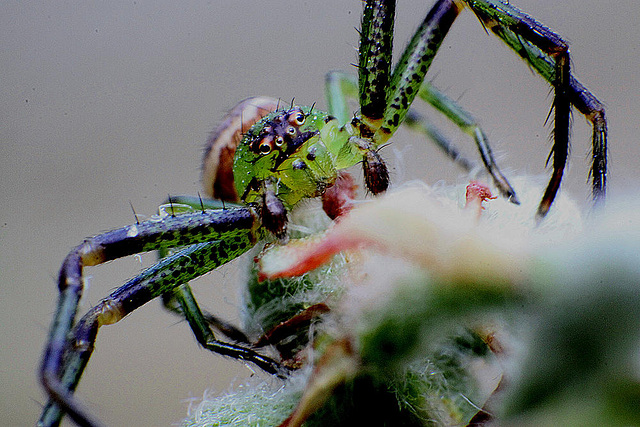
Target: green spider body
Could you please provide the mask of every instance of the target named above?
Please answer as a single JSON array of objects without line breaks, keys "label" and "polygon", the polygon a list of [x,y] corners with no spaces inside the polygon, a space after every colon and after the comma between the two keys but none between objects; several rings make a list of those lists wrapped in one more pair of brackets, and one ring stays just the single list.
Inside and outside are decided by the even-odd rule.
[{"label": "green spider body", "polygon": [[[233,168],[236,190],[242,201],[249,204],[259,203],[265,182],[273,183],[275,193],[287,209],[291,210],[301,199],[316,197],[322,194],[326,188],[334,183],[337,175],[336,160],[339,154],[337,147],[341,141],[345,143],[347,138],[337,138],[336,121],[325,112],[313,111],[308,107],[301,107],[285,112],[279,111],[271,113],[255,124],[243,138],[236,151]],[[330,129],[335,130],[329,136]]]},{"label": "green spider body", "polygon": [[[210,351],[252,363],[265,371],[282,377],[288,374],[282,363],[256,352],[243,333],[199,309],[188,282],[232,260],[264,239],[287,243],[289,215],[301,200],[322,196],[325,211],[333,219],[341,213],[343,202],[351,196],[352,187],[343,170],[361,163],[367,190],[374,195],[385,191],[390,184],[387,168],[379,152],[403,123],[434,140],[450,158],[468,171],[474,167],[422,117],[410,108],[415,98],[427,102],[474,139],[487,172],[497,190],[513,203],[519,204],[514,190],[495,164],[487,138],[475,119],[447,96],[424,80],[430,65],[457,15],[468,6],[487,29],[492,31],[553,86],[553,174],[535,216],[540,220],[546,215],[558,191],[568,155],[570,115],[572,104],[593,123],[592,175],[594,200],[603,200],[606,186],[607,129],[602,104],[571,75],[568,46],[559,36],[505,1],[438,0],[420,25],[394,67],[392,57],[395,0],[367,0],[364,7],[359,45],[358,78],[334,71],[326,76],[327,113],[308,107],[279,108],[280,102],[249,99],[238,105],[213,134],[205,153],[203,176],[206,194],[224,201],[244,203],[235,207],[196,198],[178,197],[169,200],[169,215],[111,231],[86,240],[67,255],[58,276],[59,299],[41,366],[40,379],[50,399],[38,424],[42,426],[57,426],[65,412],[79,425],[97,425],[73,394],[92,352],[99,327],[114,323],[152,299],[161,297],[166,306],[187,320],[199,343]],[[76,322],[77,308],[85,286],[83,268],[152,249],[167,256],[117,289]],[[219,330],[234,343],[218,341],[211,328]],[[356,98],[359,103],[359,110],[352,114],[347,101]],[[193,210],[179,214],[177,203],[190,205]],[[314,313],[325,309],[316,305]]]}]

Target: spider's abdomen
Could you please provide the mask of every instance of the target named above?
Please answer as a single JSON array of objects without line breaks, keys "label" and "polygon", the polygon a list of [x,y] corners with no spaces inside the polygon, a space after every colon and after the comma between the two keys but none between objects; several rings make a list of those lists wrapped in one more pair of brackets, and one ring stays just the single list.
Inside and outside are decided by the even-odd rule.
[{"label": "spider's abdomen", "polygon": [[277,110],[280,103],[278,99],[267,97],[251,97],[241,101],[229,111],[221,122],[210,135],[207,140],[202,165],[202,182],[204,194],[208,197],[225,201],[238,202],[239,198],[236,192],[233,176],[233,165],[236,149],[243,137],[255,123],[268,114]]}]

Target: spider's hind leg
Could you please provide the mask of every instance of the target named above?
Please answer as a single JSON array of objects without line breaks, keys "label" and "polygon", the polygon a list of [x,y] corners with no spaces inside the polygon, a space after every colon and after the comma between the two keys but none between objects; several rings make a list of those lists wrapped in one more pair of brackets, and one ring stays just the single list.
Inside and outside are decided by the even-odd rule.
[{"label": "spider's hind leg", "polygon": [[[233,341],[245,344],[250,344],[250,341],[246,334],[234,325],[207,311],[200,309],[201,313],[205,323],[210,327],[220,332]],[[162,300],[163,306],[168,310],[187,320],[183,310],[183,306],[178,299],[176,294],[181,293],[192,294],[191,288],[188,284],[184,284],[173,293],[162,294]]]}]

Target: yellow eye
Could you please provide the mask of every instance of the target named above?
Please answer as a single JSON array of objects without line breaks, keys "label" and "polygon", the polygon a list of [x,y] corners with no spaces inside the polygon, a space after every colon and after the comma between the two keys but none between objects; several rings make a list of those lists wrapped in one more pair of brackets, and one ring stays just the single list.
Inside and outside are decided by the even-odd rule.
[{"label": "yellow eye", "polygon": [[264,142],[260,144],[259,149],[260,153],[264,155],[264,154],[268,154],[271,150],[272,149],[270,144],[266,142]]},{"label": "yellow eye", "polygon": [[273,147],[273,136],[267,136],[255,142],[253,147],[253,151],[259,154],[264,155],[268,154],[272,151]]},{"label": "yellow eye", "polygon": [[279,147],[283,145],[284,143],[284,138],[281,136],[277,136],[275,139],[275,145]]},{"label": "yellow eye", "polygon": [[300,126],[304,124],[306,118],[305,116],[302,112],[298,111],[291,114],[288,119],[289,123],[294,126]]}]

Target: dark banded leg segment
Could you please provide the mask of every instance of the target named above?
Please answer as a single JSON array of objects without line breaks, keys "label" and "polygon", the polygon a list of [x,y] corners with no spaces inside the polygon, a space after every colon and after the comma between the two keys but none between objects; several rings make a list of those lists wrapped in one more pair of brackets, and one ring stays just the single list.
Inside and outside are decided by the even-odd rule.
[{"label": "dark banded leg segment", "polygon": [[[97,425],[72,395],[90,356],[98,329],[101,325],[115,323],[130,312],[156,297],[235,258],[252,247],[256,241],[264,237],[254,214],[247,208],[229,210],[186,214],[155,221],[148,221],[114,230],[87,240],[70,252],[63,263],[59,277],[60,296],[44,355],[40,373],[41,382],[51,398],[38,424],[42,426],[58,425],[63,412],[68,413],[78,425]],[[83,267],[102,263],[125,256],[156,249],[185,245],[189,246],[162,260],[117,290],[95,307],[74,327],[78,304],[84,289]]]},{"label": "dark banded leg segment", "polygon": [[[369,1],[365,6],[364,21],[369,24],[361,31],[359,73],[359,90],[363,125],[360,133],[363,138],[373,138],[375,148],[387,141],[405,119],[411,105],[417,95],[438,109],[475,140],[486,168],[500,192],[515,204],[519,203],[514,190],[497,166],[485,135],[472,117],[451,100],[424,81],[425,76],[435,56],[451,26],[462,9],[462,2],[450,0],[439,0],[429,12],[401,56],[390,78],[389,74],[395,2]],[[366,178],[368,170],[366,166],[372,156],[371,152],[364,160]],[[414,125],[418,116],[412,112],[409,122]],[[445,151],[450,155],[456,151],[446,146]],[[383,87],[386,93],[384,103],[381,102]],[[435,133],[436,141],[443,141],[439,134]],[[389,84],[389,88],[384,88],[385,83]],[[375,193],[374,189],[368,188]]]},{"label": "dark banded leg segment", "polygon": [[[395,0],[367,0],[364,6],[360,37],[359,51],[358,80],[360,111],[362,119],[367,127],[373,131],[379,127],[387,107],[388,88],[390,83],[393,42],[393,31],[395,16]],[[369,138],[372,135],[360,135]]]},{"label": "dark banded leg segment", "polygon": [[570,58],[568,45],[561,37],[545,26],[513,6],[500,2],[489,0],[466,1],[486,28],[491,30],[554,87],[553,115],[554,113],[553,148],[549,158],[553,157],[553,173],[537,212],[538,220],[547,214],[560,186],[569,151],[570,108],[572,104],[592,122],[593,129],[592,140],[592,166],[590,172],[593,198],[598,203],[603,201],[606,193],[607,155],[607,127],[603,105],[578,81],[570,73]]}]

